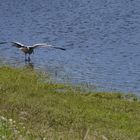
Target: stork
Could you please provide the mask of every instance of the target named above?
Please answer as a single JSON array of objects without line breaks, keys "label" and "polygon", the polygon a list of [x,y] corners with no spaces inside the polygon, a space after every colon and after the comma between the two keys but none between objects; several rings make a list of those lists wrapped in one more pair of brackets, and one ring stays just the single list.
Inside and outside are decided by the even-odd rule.
[{"label": "stork", "polygon": [[[30,60],[30,56],[33,52],[34,54],[34,49],[40,47],[48,47],[49,49],[49,47],[62,50],[67,50],[65,49],[60,47],[56,47],[51,45],[49,45],[45,43],[33,44],[35,45],[30,46],[23,44],[19,42],[0,42],[0,44],[11,43],[12,43],[12,46],[14,46],[21,50],[25,55],[25,61],[26,61],[30,62],[31,58]],[[27,53],[28,55],[28,60],[27,57]]]}]

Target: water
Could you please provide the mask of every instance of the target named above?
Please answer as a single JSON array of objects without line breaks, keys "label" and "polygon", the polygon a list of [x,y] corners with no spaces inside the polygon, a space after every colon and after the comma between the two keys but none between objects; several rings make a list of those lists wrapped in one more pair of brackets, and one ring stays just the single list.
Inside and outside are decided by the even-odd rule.
[{"label": "water", "polygon": [[[46,42],[55,46],[66,48],[68,50],[65,51],[41,48],[36,50],[35,54],[32,58],[32,66],[36,69],[42,69],[49,72],[56,78],[58,82],[85,83],[95,85],[98,90],[109,91],[131,92],[140,95],[140,28],[140,0],[122,0],[118,1],[114,0],[58,0],[39,0],[35,1],[31,0],[1,0],[0,7],[0,41],[18,41],[29,45],[37,43]],[[6,45],[0,45],[0,60],[4,63],[16,66],[24,66],[24,55],[16,48],[12,47],[8,44]]]}]

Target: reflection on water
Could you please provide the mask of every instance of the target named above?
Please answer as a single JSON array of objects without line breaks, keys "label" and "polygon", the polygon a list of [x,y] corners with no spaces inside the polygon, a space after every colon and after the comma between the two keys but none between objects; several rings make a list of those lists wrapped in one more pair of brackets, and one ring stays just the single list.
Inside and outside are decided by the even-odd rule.
[{"label": "reflection on water", "polygon": [[32,70],[34,70],[34,64],[30,62],[25,62],[25,64],[24,68]]},{"label": "reflection on water", "polygon": [[[140,93],[140,45],[140,6],[140,1],[136,0],[123,0],[119,1],[113,0],[64,0],[45,0],[31,1],[24,0],[20,1],[16,0],[12,1],[8,0],[1,0],[0,7],[0,41],[17,41],[31,45],[36,43],[47,42],[55,46],[67,48],[65,51],[41,48],[35,49],[35,54],[31,57],[33,64],[26,64],[26,66],[36,69],[41,69],[50,72],[52,76],[54,76],[58,82],[86,83],[95,85],[100,90],[129,92]],[[19,50],[8,45],[0,44],[0,59],[4,63],[19,67],[21,67],[25,65],[23,58],[25,57]]]}]

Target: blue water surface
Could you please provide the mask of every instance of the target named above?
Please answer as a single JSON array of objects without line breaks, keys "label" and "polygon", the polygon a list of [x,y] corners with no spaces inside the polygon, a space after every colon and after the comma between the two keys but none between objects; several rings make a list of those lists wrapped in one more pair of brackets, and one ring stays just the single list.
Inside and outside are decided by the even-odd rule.
[{"label": "blue water surface", "polygon": [[[64,0],[1,0],[0,5],[0,41],[18,41],[30,45],[37,43],[47,42],[49,44],[59,47],[63,47],[67,49],[66,51],[52,49],[38,48],[32,58],[32,64],[35,69],[42,69],[52,74],[58,82],[69,82],[74,84],[85,83],[97,86],[97,90],[104,91],[132,92],[140,95],[140,0]],[[0,62],[20,67],[25,66],[24,58],[24,54],[19,51],[18,49],[13,47],[8,44],[0,44]]]}]

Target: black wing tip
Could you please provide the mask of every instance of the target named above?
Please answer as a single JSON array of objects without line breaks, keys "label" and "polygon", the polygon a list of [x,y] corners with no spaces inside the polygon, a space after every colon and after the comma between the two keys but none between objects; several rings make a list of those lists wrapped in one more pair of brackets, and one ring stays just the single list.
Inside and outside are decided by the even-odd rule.
[{"label": "black wing tip", "polygon": [[58,49],[65,51],[66,49],[65,48],[57,47],[52,47]]},{"label": "black wing tip", "polygon": [[14,42],[15,41],[2,41],[4,42],[0,42],[0,46],[2,44],[12,44],[13,46],[18,43]]},{"label": "black wing tip", "polygon": [[8,42],[0,42],[0,44],[6,44]]},{"label": "black wing tip", "polygon": [[65,51],[67,49],[64,48],[62,48],[60,49]]}]

